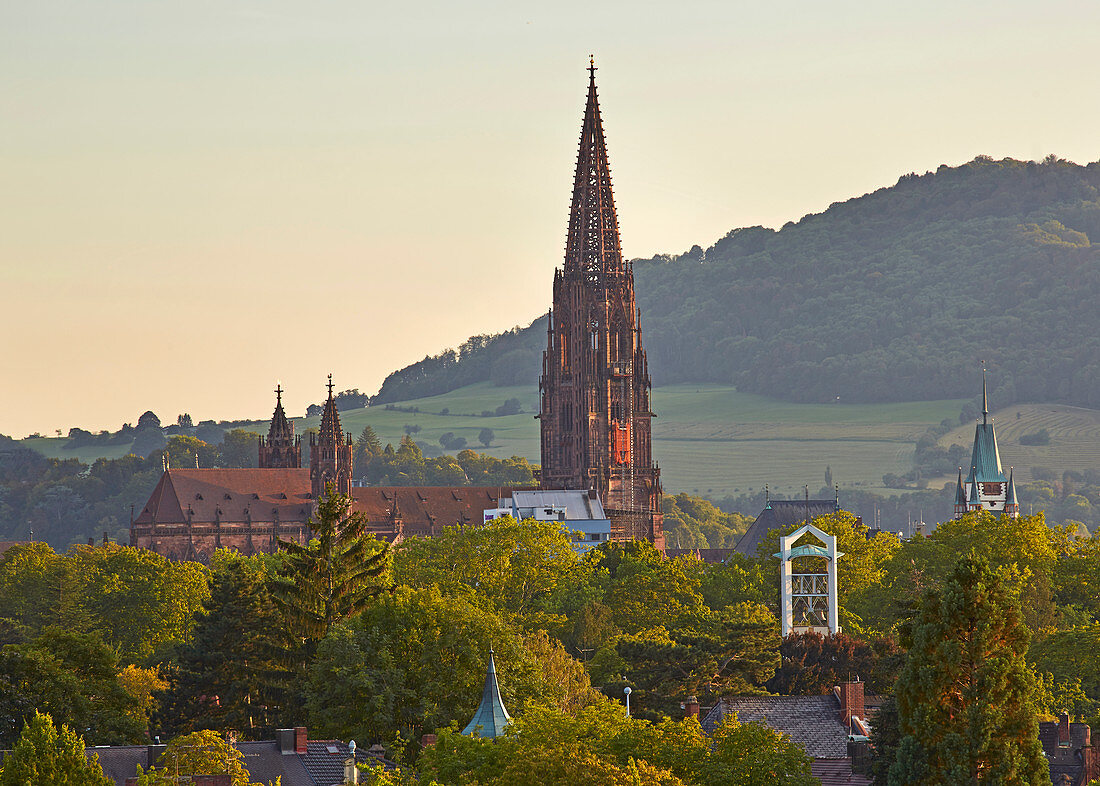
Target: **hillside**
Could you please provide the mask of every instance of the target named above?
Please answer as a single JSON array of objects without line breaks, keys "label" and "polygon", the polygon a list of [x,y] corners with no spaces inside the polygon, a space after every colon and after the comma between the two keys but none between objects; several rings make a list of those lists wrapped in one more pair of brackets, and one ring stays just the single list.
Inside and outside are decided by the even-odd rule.
[{"label": "hillside", "polygon": [[[992,399],[997,407],[1028,400],[1100,408],[1100,313],[1092,306],[1100,294],[1100,253],[1089,240],[1100,235],[1100,164],[1081,166],[1049,157],[1041,163],[979,158],[965,165],[903,176],[896,185],[835,205],[776,231],[759,227],[734,230],[705,250],[697,246],[682,255],[635,260],[636,295],[643,314],[644,338],[655,384],[707,382],[735,385],[740,391],[803,402],[878,402],[973,397],[979,383],[979,358],[989,364]],[[545,333],[545,317],[527,327],[496,336],[476,336],[462,346],[392,373],[375,400],[387,402],[433,395],[487,379],[503,385],[535,385]]]}]

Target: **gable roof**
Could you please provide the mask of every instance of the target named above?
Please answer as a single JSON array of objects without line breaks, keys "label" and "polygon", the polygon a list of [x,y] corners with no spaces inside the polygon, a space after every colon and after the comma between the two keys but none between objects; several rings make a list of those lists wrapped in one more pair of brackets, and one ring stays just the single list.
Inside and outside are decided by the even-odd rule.
[{"label": "gable roof", "polygon": [[512,491],[506,487],[463,487],[392,486],[388,487],[352,487],[351,492],[354,510],[365,514],[371,523],[389,521],[395,518],[405,522],[428,522],[433,528],[457,524],[483,524],[483,510],[497,508],[499,497],[506,496]]},{"label": "gable roof", "polygon": [[309,516],[312,504],[309,470],[293,468],[265,468],[261,469],[169,469],[165,471],[142,511],[135,519],[135,524],[186,524],[189,512],[193,520],[198,522],[219,520],[224,521],[271,520],[276,510],[281,521],[305,521]]},{"label": "gable roof", "polygon": [[701,723],[705,732],[710,735],[727,715],[735,713],[742,723],[754,722],[763,724],[787,735],[811,757],[837,759],[847,757],[848,728],[839,720],[839,703],[833,694],[817,696],[790,696],[736,697],[724,699],[708,712]]},{"label": "gable roof", "polygon": [[771,530],[783,528],[787,526],[837,512],[840,509],[836,499],[813,499],[809,500],[771,500],[734,546],[737,552],[747,556],[756,556],[758,546]]}]

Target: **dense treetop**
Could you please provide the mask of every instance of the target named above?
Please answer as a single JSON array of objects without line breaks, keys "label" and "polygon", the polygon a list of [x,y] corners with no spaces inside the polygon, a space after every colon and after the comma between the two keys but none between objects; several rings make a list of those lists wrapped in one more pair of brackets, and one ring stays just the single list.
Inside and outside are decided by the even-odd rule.
[{"label": "dense treetop", "polygon": [[[636,291],[644,322],[644,338],[654,382],[733,382],[740,390],[800,401],[876,402],[972,396],[977,381],[978,359],[986,360],[997,383],[991,394],[1000,406],[1017,401],[1056,401],[1100,407],[1100,319],[1092,305],[1100,293],[1100,255],[1089,239],[1100,234],[1100,163],[1081,166],[1051,157],[1037,163],[980,156],[965,165],[903,176],[896,185],[832,206],[777,231],[760,227],[735,229],[705,250],[697,246],[683,254],[634,261]],[[526,329],[468,339],[457,351],[451,349],[389,375],[376,400],[389,401],[432,395],[489,378],[501,384],[536,384],[547,324],[543,316]]]}]

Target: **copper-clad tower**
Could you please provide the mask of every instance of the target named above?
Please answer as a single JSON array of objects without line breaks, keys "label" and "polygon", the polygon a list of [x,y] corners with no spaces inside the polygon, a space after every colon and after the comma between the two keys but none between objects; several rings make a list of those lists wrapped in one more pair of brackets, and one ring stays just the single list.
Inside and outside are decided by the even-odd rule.
[{"label": "copper-clad tower", "polygon": [[547,346],[540,381],[541,407],[541,482],[543,489],[595,489],[611,519],[613,540],[645,539],[664,549],[660,510],[661,492],[659,470],[652,461],[650,379],[641,338],[640,315],[636,307],[632,269],[622,258],[611,180],[594,76],[596,68],[591,62],[587,102],[580,141],[563,269],[555,270]]},{"label": "copper-clad tower", "polygon": [[301,437],[294,434],[294,426],[286,417],[281,401],[281,384],[276,387],[277,401],[267,437],[259,435],[258,454],[258,467],[263,468],[301,468]]}]

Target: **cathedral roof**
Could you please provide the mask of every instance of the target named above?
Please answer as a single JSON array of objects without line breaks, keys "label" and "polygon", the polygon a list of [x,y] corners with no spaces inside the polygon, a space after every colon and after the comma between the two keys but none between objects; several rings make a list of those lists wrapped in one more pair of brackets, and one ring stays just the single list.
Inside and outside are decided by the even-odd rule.
[{"label": "cathedral roof", "polygon": [[481,702],[471,721],[463,730],[463,734],[473,734],[480,737],[493,738],[500,736],[512,721],[503,704],[500,694],[496,676],[495,663],[492,650],[490,650],[487,670]]},{"label": "cathedral roof", "polygon": [[[306,469],[170,469],[165,471],[134,524],[182,524],[188,521],[188,509],[193,523],[220,521],[271,521],[276,510],[281,521],[306,521],[312,510],[310,471]],[[458,524],[480,524],[484,522],[483,510],[497,508],[499,498],[512,494],[510,487],[461,487],[352,487],[351,492],[353,510],[367,516],[369,524],[389,522],[395,510],[401,521],[411,526],[408,535],[425,534],[432,528]]]},{"label": "cathedral roof", "polygon": [[312,503],[309,469],[169,469],[165,471],[146,504],[135,520],[135,524],[187,524],[189,511],[192,522],[222,521],[271,520],[276,510],[281,521],[305,521],[310,515]]},{"label": "cathedral roof", "polygon": [[602,282],[606,273],[621,271],[623,267],[609,165],[594,76],[596,68],[591,62],[588,94],[579,147],[573,192],[564,266],[566,273],[582,271],[587,275]]}]

